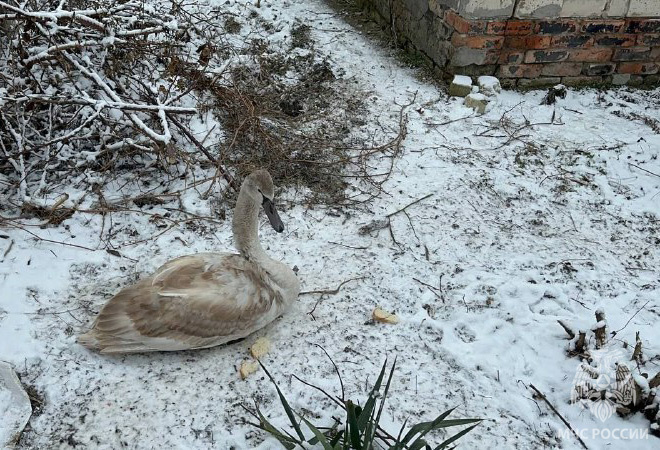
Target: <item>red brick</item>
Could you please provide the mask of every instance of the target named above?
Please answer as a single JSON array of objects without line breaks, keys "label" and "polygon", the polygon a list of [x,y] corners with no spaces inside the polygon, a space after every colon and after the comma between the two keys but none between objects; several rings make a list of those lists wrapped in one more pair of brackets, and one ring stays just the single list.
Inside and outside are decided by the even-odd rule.
[{"label": "red brick", "polygon": [[520,64],[518,65],[503,65],[499,67],[498,72],[498,77],[509,78],[536,78],[540,76],[543,65],[525,64]]},{"label": "red brick", "polygon": [[614,50],[609,48],[589,48],[585,49],[577,49],[571,50],[568,59],[569,61],[582,62],[608,62],[611,60]]},{"label": "red brick", "polygon": [[589,47],[593,45],[593,38],[588,35],[563,35],[552,37],[552,46],[557,47],[580,48]]},{"label": "red brick", "polygon": [[618,64],[617,72],[627,74],[636,74],[643,75],[654,74],[658,72],[659,68],[658,64],[653,63],[631,62],[623,62]]},{"label": "red brick", "polygon": [[617,20],[585,20],[582,24],[581,31],[588,33],[617,33],[621,32],[625,25],[626,21],[622,19]]},{"label": "red brick", "polygon": [[613,61],[648,61],[650,58],[650,54],[651,50],[650,47],[633,47],[627,48],[616,49],[612,58]]},{"label": "red brick", "polygon": [[660,46],[660,34],[641,34],[637,36],[637,45],[644,46]]},{"label": "red brick", "polygon": [[610,34],[608,35],[602,35],[594,37],[594,45],[598,46],[619,47],[627,47],[634,46],[638,35],[630,34]]},{"label": "red brick", "polygon": [[445,14],[445,22],[455,29],[458,32],[464,34],[473,34],[484,33],[486,26],[486,21],[470,20],[465,19],[451,10],[447,10]]},{"label": "red brick", "polygon": [[506,23],[505,32],[504,34],[508,36],[513,36],[528,35],[532,33],[533,28],[533,24],[531,21],[521,20],[508,20]]},{"label": "red brick", "polygon": [[582,71],[582,63],[570,63],[565,62],[561,63],[556,63],[544,64],[542,67],[542,72],[541,72],[543,76],[576,76],[581,75]]},{"label": "red brick", "polygon": [[476,49],[497,49],[501,48],[504,41],[504,36],[473,36],[455,33],[452,36],[451,42],[454,47],[464,47]]},{"label": "red brick", "polygon": [[573,33],[577,31],[579,23],[574,20],[557,20],[553,21],[541,21],[535,24],[535,33],[540,34],[548,34],[555,35],[560,34]]},{"label": "red brick", "polygon": [[525,36],[505,36],[503,46],[504,48],[515,49],[527,49],[527,44]]},{"label": "red brick", "polygon": [[537,63],[558,62],[563,61],[567,59],[570,51],[563,49],[558,50],[530,50],[526,52],[525,61],[527,63]]},{"label": "red brick", "polygon": [[552,36],[547,36],[534,35],[528,36],[525,38],[526,49],[542,49],[551,47],[552,41]]},{"label": "red brick", "polygon": [[511,49],[538,49],[549,48],[551,45],[552,37],[550,36],[530,35],[532,36],[505,36],[503,47]]},{"label": "red brick", "polygon": [[628,33],[660,33],[660,19],[629,19],[626,23],[625,32]]},{"label": "red brick", "polygon": [[497,64],[518,64],[522,63],[524,59],[525,53],[524,51],[514,50],[502,50],[499,54]]},{"label": "red brick", "polygon": [[505,33],[506,26],[506,22],[502,21],[489,21],[486,26],[486,34],[493,35],[504,35]]}]

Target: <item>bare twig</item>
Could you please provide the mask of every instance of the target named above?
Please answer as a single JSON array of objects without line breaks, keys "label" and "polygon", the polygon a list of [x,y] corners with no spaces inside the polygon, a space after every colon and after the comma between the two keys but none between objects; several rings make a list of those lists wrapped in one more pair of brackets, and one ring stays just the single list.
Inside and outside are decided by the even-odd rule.
[{"label": "bare twig", "polygon": [[533,384],[528,385],[533,389],[536,393],[549,407],[560,419],[571,431],[576,438],[582,446],[583,448],[588,450],[588,448],[581,438],[575,431],[570,424],[559,412],[551,403],[544,394],[537,389]]}]

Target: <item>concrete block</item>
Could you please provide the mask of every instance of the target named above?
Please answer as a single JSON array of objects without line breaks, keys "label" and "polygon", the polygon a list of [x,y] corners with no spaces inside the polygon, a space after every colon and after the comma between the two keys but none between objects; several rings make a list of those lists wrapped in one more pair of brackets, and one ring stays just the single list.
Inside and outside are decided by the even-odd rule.
[{"label": "concrete block", "polygon": [[465,106],[469,107],[475,110],[479,114],[484,114],[487,106],[490,100],[484,95],[479,93],[472,93],[465,97]]},{"label": "concrete block", "polygon": [[458,11],[464,17],[472,19],[491,18],[505,17],[508,18],[512,15],[515,3],[515,0],[463,0],[460,4]]},{"label": "concrete block", "polygon": [[629,0],[610,0],[610,2],[603,13],[603,17],[624,17],[627,15],[628,11]]},{"label": "concrete block", "polygon": [[630,0],[630,3],[627,15],[629,17],[660,17],[660,6],[658,0]]},{"label": "concrete block", "polygon": [[560,16],[563,17],[601,17],[607,5],[608,0],[564,0]]},{"label": "concrete block", "polygon": [[479,76],[478,79],[478,84],[481,92],[487,95],[493,95],[501,91],[501,86],[500,82],[497,77],[489,76]]},{"label": "concrete block", "polygon": [[472,92],[472,81],[469,76],[459,75],[455,75],[453,80],[449,88],[449,95],[452,96],[464,97]]},{"label": "concrete block", "polygon": [[563,0],[520,0],[514,13],[515,17],[524,18],[559,18],[564,2]]},{"label": "concrete block", "polygon": [[455,49],[454,53],[451,59],[451,65],[460,67],[463,66],[468,66],[474,64],[481,65],[486,63],[487,55],[487,50],[481,49],[473,49],[465,47],[461,47]]}]

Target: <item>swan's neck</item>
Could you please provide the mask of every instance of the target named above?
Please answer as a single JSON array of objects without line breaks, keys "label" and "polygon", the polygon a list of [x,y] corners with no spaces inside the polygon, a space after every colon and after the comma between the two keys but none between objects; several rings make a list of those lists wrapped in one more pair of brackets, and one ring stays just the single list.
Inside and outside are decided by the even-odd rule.
[{"label": "swan's neck", "polygon": [[243,257],[249,260],[262,261],[267,257],[260,244],[258,234],[258,218],[260,206],[250,196],[245,190],[241,189],[237,201],[234,213],[233,222],[233,234],[236,247]]}]

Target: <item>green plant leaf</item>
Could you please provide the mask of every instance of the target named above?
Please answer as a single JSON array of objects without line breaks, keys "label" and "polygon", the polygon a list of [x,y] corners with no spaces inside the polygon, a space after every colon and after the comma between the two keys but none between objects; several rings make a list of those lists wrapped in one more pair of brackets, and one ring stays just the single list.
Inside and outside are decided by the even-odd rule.
[{"label": "green plant leaf", "polygon": [[[310,422],[302,416],[298,414],[300,418],[304,421],[307,426],[312,432],[319,443],[323,446],[324,450],[333,450],[333,446],[328,442],[326,436],[322,433]],[[315,444],[310,440],[309,444]]]},{"label": "green plant leaf", "polygon": [[359,422],[361,430],[365,429],[365,426],[367,422],[369,417],[371,417],[375,407],[376,400],[378,396],[378,392],[380,388],[384,376],[387,363],[387,359],[386,359],[381,369],[379,376],[376,381],[370,392],[367,400],[360,416],[360,420]]},{"label": "green plant leaf", "polygon": [[274,384],[281,402],[290,421],[294,429],[301,440],[304,441],[305,439],[304,435],[297,422],[295,416],[286,399],[279,388],[279,387],[272,376],[261,362],[261,361],[257,359],[260,365],[271,381]]},{"label": "green plant leaf", "polygon": [[435,450],[441,450],[446,448],[447,446],[474,429],[478,424],[478,423],[461,431],[455,435],[445,441],[435,448]]},{"label": "green plant leaf", "polygon": [[348,400],[346,403],[347,409],[347,424],[349,431],[350,440],[353,450],[362,450],[362,446],[360,436],[360,429],[358,424],[358,420],[356,414],[356,405],[352,401]]},{"label": "green plant leaf", "polygon": [[269,422],[261,412],[257,408],[257,413],[259,417],[260,421],[260,428],[270,434],[274,437],[288,450],[292,450],[296,447],[297,443],[295,440],[293,440],[288,436],[281,432]]}]

